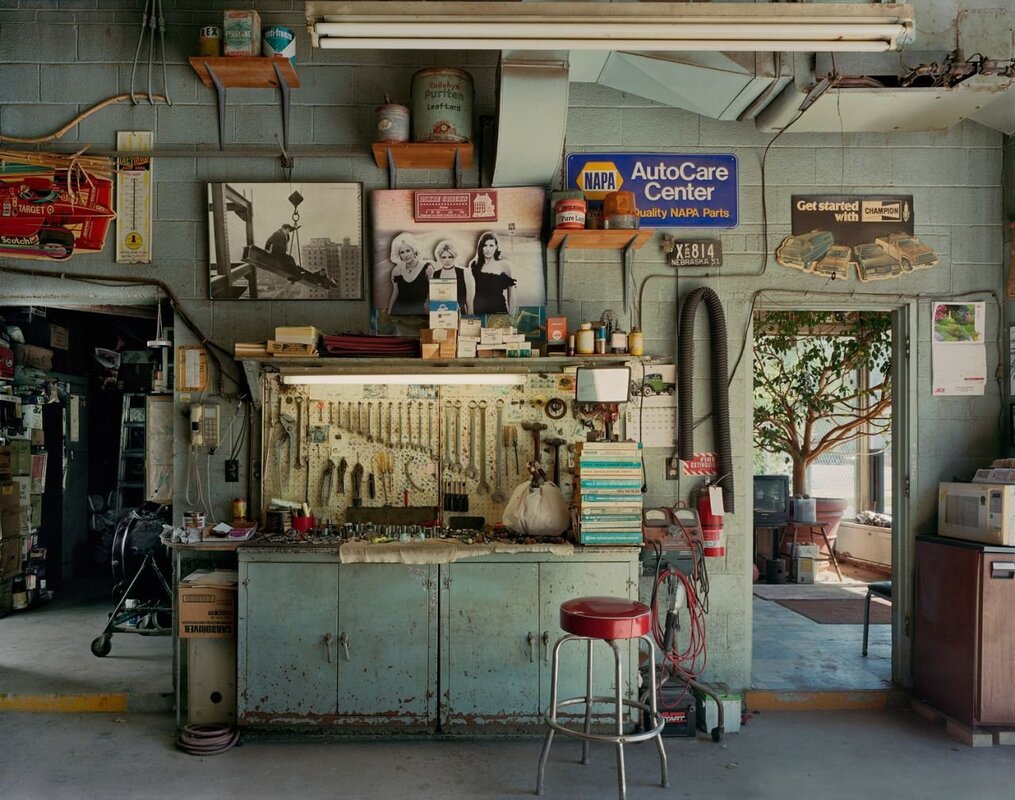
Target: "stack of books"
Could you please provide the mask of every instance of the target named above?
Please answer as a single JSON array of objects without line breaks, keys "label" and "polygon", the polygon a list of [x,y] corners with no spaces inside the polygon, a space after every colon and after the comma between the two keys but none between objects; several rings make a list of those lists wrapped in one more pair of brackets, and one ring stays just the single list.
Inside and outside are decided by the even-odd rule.
[{"label": "stack of books", "polygon": [[276,327],[274,339],[268,340],[267,345],[268,352],[275,356],[296,357],[316,357],[318,353],[318,343],[321,337],[321,332],[314,326],[295,326],[293,327]]},{"label": "stack of books", "polygon": [[577,463],[574,480],[574,485],[579,525],[579,540],[581,544],[638,545],[642,543],[642,483],[641,444],[636,442],[596,442],[577,444]]}]

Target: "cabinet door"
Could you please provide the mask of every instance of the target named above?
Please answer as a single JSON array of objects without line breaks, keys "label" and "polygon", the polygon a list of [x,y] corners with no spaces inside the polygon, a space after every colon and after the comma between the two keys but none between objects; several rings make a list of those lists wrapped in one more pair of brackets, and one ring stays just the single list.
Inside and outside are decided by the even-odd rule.
[{"label": "cabinet door", "polygon": [[[540,565],[539,595],[540,603],[540,631],[542,654],[542,666],[540,703],[542,709],[549,709],[552,675],[552,649],[564,632],[559,625],[559,606],[567,600],[589,596],[608,596],[636,599],[632,586],[630,562],[591,562],[569,561],[565,563],[544,563]],[[561,651],[558,681],[558,698],[585,696],[585,678],[587,666],[587,644],[571,643],[564,646]],[[593,695],[613,695],[615,689],[615,665],[611,649],[606,643],[594,642],[593,647]],[[637,675],[631,672],[638,662],[632,657],[636,649],[629,643],[622,643],[625,696],[633,699],[637,684]]]},{"label": "cabinet door", "polygon": [[241,724],[324,724],[335,715],[337,695],[337,619],[338,565],[333,563],[241,562],[239,678],[238,718]]},{"label": "cabinet door", "polygon": [[982,592],[978,711],[977,722],[987,725],[1015,725],[1015,687],[1012,682],[1012,675],[1015,670],[1015,630],[1012,623],[1012,614],[1015,609],[1015,556],[1004,554],[985,552],[982,557],[983,564],[981,582]]},{"label": "cabinet door", "polygon": [[370,726],[380,724],[420,728],[433,726],[436,688],[436,566],[417,566],[397,564],[350,564],[339,567],[338,712],[342,724]]},{"label": "cabinet door", "polygon": [[539,719],[538,563],[476,563],[460,562],[441,567],[447,579],[442,588],[441,718],[448,726],[471,726],[532,724]]}]

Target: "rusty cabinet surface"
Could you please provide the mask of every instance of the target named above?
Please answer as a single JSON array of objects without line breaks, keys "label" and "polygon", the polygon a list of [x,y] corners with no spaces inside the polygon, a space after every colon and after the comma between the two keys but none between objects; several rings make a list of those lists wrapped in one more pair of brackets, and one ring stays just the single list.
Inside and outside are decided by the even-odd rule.
[{"label": "rusty cabinet surface", "polygon": [[[541,713],[549,706],[552,649],[564,632],[559,627],[559,607],[563,601],[583,596],[606,595],[637,599],[637,563],[628,552],[617,551],[560,558],[532,555],[499,556],[464,560],[442,567],[441,594],[441,722],[446,731],[460,728],[527,731],[542,725]],[[559,690],[561,698],[583,695],[587,648],[584,643],[569,643],[561,651]],[[594,694],[611,695],[615,684],[613,656],[607,645],[594,646]],[[632,697],[637,684],[635,648],[624,643],[624,683],[627,696]]]},{"label": "rusty cabinet surface", "polygon": [[[638,548],[583,548],[566,557],[542,553],[483,556],[440,565],[339,564],[337,553],[240,549],[237,721],[244,726],[341,731],[509,732],[536,729],[549,702],[552,647],[560,636],[559,604],[567,599],[588,595],[610,595],[637,599]],[[561,697],[584,693],[585,646],[574,643],[565,649],[561,664]],[[612,693],[613,663],[608,646],[596,646],[597,695]],[[636,648],[625,646],[625,690],[630,698],[636,685]]]},{"label": "rusty cabinet surface", "polygon": [[435,719],[436,655],[436,566],[339,565],[337,555],[318,553],[240,553],[237,721],[242,725],[301,728],[343,726],[367,728],[431,729]]}]

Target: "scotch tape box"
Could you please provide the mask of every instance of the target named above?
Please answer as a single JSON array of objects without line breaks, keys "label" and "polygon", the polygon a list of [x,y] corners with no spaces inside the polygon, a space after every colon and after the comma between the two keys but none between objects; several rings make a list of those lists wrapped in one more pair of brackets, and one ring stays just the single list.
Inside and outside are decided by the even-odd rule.
[{"label": "scotch tape box", "polygon": [[499,328],[481,328],[480,341],[482,346],[493,345],[502,345],[504,341],[504,330]]},{"label": "scotch tape box", "polygon": [[432,329],[447,329],[457,332],[459,319],[459,315],[457,311],[438,311],[429,313],[429,327]]},{"label": "scotch tape box", "polygon": [[477,317],[460,317],[459,324],[459,332],[461,337],[479,340],[481,335],[482,325],[482,320]]},{"label": "scotch tape box", "polygon": [[435,279],[429,281],[429,299],[431,303],[436,302],[457,302],[458,298],[457,289],[457,280],[453,279]]}]

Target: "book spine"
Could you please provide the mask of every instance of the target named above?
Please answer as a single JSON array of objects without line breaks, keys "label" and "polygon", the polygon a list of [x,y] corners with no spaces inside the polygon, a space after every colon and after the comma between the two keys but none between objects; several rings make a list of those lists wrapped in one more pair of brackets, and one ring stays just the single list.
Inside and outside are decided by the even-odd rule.
[{"label": "book spine", "polygon": [[578,463],[577,470],[582,471],[597,469],[624,469],[641,470],[641,464],[640,460],[596,460],[581,458]]},{"label": "book spine", "polygon": [[636,534],[628,531],[592,531],[588,532],[582,531],[580,535],[581,544],[632,544],[636,545],[642,543],[642,537],[640,532]]},{"label": "book spine", "polygon": [[633,505],[641,496],[640,491],[629,491],[618,491],[614,493],[581,493],[580,502],[583,505],[605,504],[610,505]]},{"label": "book spine", "polygon": [[641,486],[641,480],[639,476],[638,478],[582,478],[579,482],[582,489],[635,489],[640,490]]}]

